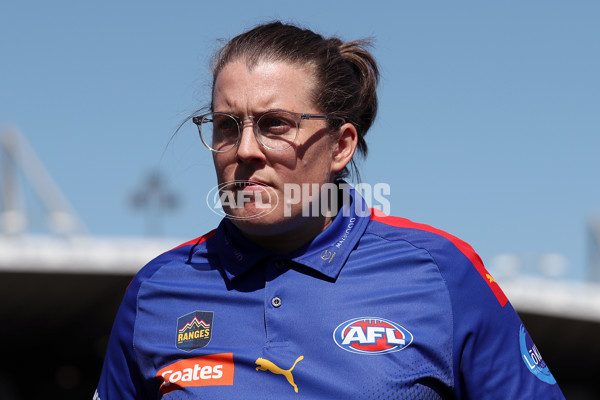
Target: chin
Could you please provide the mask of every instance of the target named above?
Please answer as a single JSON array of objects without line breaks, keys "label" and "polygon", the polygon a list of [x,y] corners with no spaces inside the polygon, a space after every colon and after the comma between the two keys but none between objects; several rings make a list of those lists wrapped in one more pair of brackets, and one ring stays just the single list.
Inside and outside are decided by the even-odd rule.
[{"label": "chin", "polygon": [[250,219],[236,219],[229,217],[230,221],[244,234],[250,237],[266,237],[275,236],[281,233],[281,229],[280,225],[284,225],[286,224],[277,223],[266,217]]},{"label": "chin", "polygon": [[237,208],[233,209],[224,207],[223,210],[229,219],[235,223],[240,222],[251,224],[265,225],[271,223],[276,223],[279,218],[277,217],[278,211],[277,207],[274,209],[262,207],[256,207],[252,204],[247,204],[242,208]]},{"label": "chin", "polygon": [[283,233],[291,227],[295,218],[292,216],[284,216],[282,207],[277,207],[273,210],[265,209],[258,209],[248,206],[242,209],[232,210],[228,217],[234,225],[243,232],[253,236],[270,236]]}]

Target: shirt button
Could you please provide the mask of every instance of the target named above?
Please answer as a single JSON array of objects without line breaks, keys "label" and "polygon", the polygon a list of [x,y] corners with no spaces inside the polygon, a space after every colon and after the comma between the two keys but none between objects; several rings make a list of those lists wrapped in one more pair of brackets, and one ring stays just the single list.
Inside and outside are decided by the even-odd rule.
[{"label": "shirt button", "polygon": [[278,308],[281,306],[282,302],[280,298],[278,297],[274,297],[273,299],[272,297],[271,303],[273,307]]}]

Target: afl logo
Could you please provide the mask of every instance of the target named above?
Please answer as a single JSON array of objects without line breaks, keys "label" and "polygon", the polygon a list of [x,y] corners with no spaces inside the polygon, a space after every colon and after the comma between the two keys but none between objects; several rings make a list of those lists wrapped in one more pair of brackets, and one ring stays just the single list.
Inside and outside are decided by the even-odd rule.
[{"label": "afl logo", "polygon": [[403,327],[396,323],[382,318],[366,317],[362,317],[349,320],[339,325],[335,330],[333,336],[334,340],[338,346],[347,351],[362,354],[383,354],[402,350],[410,345],[413,340],[413,335]]},{"label": "afl logo", "polygon": [[[259,218],[274,211],[279,202],[277,194],[269,190],[269,185],[260,182],[244,180],[236,180],[222,183],[212,188],[208,193],[206,198],[206,202],[211,211],[221,217],[225,216],[231,219],[240,220]],[[234,211],[237,209],[245,209],[247,205],[252,206],[248,209],[254,211],[248,215],[239,215]],[[254,186],[253,190],[247,192],[243,189],[249,186]]]}]

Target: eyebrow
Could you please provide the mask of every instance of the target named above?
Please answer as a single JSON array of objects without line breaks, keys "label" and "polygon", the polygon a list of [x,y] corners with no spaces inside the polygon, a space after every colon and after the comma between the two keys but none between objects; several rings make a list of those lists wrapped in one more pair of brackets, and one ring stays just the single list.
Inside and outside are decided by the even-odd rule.
[{"label": "eyebrow", "polygon": [[[263,111],[258,112],[254,112],[248,116],[256,117],[254,118],[259,117],[269,112],[285,112],[299,115],[303,113],[301,113],[279,108],[275,108],[271,109],[267,109]],[[223,113],[227,114],[232,115],[241,119],[244,119],[239,115],[241,114],[234,111],[218,111],[214,110],[211,112],[216,113]]]}]

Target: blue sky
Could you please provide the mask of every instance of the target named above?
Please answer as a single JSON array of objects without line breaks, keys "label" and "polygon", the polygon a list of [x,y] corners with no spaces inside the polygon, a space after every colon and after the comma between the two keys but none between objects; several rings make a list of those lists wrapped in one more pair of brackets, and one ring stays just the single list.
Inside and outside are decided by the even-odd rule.
[{"label": "blue sky", "polygon": [[372,1],[318,2],[313,0],[282,5],[280,1],[209,3],[200,1],[92,3],[71,1],[2,3],[0,13],[0,127],[16,126],[25,136],[90,231],[97,235],[144,235],[145,215],[132,209],[128,201],[150,172],[159,169],[182,204],[178,210],[163,215],[164,235],[191,239],[213,228],[219,220],[205,204],[206,194],[216,183],[210,154],[202,147],[192,126],[186,127],[170,142],[177,125],[190,113],[207,103],[209,91],[209,59],[222,39],[227,39],[258,23],[274,19],[297,23],[346,40],[374,37],[374,52],[382,71],[379,118],[367,136],[370,156],[360,164],[364,182],[391,184],[391,213],[446,230],[471,243],[490,267],[502,254],[516,254],[534,265],[539,254],[559,254],[567,260],[567,277],[582,278],[586,264],[586,220],[600,213],[600,77],[600,4],[591,1],[567,2],[550,1],[510,2],[460,2]]}]

